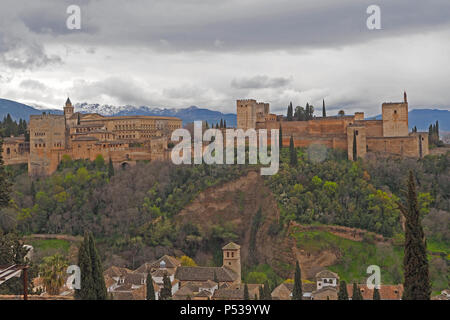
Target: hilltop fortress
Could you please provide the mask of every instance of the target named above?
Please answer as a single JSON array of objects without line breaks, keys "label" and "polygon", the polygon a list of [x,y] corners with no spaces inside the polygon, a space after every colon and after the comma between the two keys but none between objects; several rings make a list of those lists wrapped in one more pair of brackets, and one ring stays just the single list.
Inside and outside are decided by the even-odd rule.
[{"label": "hilltop fortress", "polygon": [[31,176],[41,176],[53,174],[65,154],[72,159],[86,159],[93,160],[100,154],[107,161],[111,160],[117,166],[125,166],[134,164],[137,160],[164,160],[169,158],[168,142],[172,131],[182,127],[182,120],[174,117],[140,116],[127,116],[107,117],[97,114],[84,114],[75,112],[69,97],[65,103],[63,115],[46,114],[30,116],[29,127],[30,141],[26,142],[24,137],[4,138],[3,157],[6,164],[28,163],[28,171]]},{"label": "hilltop fortress", "polygon": [[292,135],[295,147],[305,147],[315,144],[325,145],[329,148],[347,150],[349,160],[354,160],[359,157],[364,158],[367,153],[374,152],[421,158],[429,154],[428,141],[428,132],[409,132],[408,125],[408,104],[406,92],[404,92],[404,102],[382,103],[382,120],[364,120],[364,112],[358,112],[353,115],[343,115],[324,117],[315,117],[311,120],[305,121],[288,121],[282,116],[270,114],[268,103],[260,103],[253,99],[237,100],[237,127],[244,130],[251,129],[282,129],[283,140],[283,146],[288,146]]},{"label": "hilltop fortress", "polygon": [[[23,137],[4,138],[3,151],[3,158],[6,165],[28,163],[28,171],[31,176],[43,176],[53,174],[65,155],[73,159],[85,159],[94,160],[100,154],[108,162],[110,158],[115,166],[129,166],[140,160],[168,160],[170,156],[168,145],[172,131],[182,127],[182,120],[174,117],[140,116],[118,116],[108,117],[97,114],[84,114],[75,112],[69,97],[65,103],[63,115],[48,114],[34,115],[30,116],[29,127],[30,142]],[[382,103],[382,120],[364,120],[364,112],[358,112],[353,115],[345,115],[318,117],[305,121],[288,121],[285,117],[271,114],[269,103],[260,103],[253,99],[237,100],[237,128],[245,130],[250,129],[282,129],[283,146],[288,146],[291,136],[296,147],[306,147],[317,144],[324,145],[329,148],[346,150],[350,160],[365,157],[367,153],[373,152],[403,156],[421,158],[429,154],[428,139],[428,132],[408,132],[408,100],[405,92],[403,102]]]}]

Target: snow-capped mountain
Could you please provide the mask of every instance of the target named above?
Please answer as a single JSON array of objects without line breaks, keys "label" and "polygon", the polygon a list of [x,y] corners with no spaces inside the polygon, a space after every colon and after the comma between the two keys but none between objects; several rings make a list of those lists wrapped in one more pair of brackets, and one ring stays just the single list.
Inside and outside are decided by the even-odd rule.
[{"label": "snow-capped mountain", "polygon": [[236,126],[236,114],[225,114],[220,112],[193,106],[186,108],[177,109],[161,108],[153,108],[145,106],[140,106],[138,107],[130,105],[121,106],[80,103],[74,104],[75,111],[83,113],[96,113],[107,116],[143,115],[156,116],[169,116],[181,118],[184,124],[198,120],[206,121],[211,124],[219,123],[221,119],[226,120],[228,127]]}]

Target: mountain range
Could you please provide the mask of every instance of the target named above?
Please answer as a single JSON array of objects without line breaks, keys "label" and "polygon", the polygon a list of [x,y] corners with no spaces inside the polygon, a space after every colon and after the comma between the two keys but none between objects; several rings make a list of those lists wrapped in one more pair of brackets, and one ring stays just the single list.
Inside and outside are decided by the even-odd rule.
[{"label": "mountain range", "polygon": [[[218,123],[221,119],[226,120],[227,126],[231,127],[235,127],[237,123],[236,114],[228,113],[224,113],[194,106],[179,109],[165,108],[153,108],[145,106],[136,107],[131,105],[119,106],[82,103],[78,103],[74,105],[76,111],[84,113],[98,113],[102,115],[109,116],[141,115],[156,116],[168,116],[180,118],[186,124],[198,120],[206,121],[210,124]],[[425,108],[414,109],[409,112],[409,124],[410,128],[416,126],[419,131],[427,131],[430,124],[435,123],[438,119],[441,131],[450,131],[450,111],[446,110]],[[30,115],[40,114],[46,112],[56,114],[62,114],[62,110],[54,109],[40,109],[14,101],[5,99],[0,99],[0,119],[2,119],[9,113],[13,119],[17,120],[21,118],[28,120]],[[368,119],[381,119],[381,115],[379,115]]]}]

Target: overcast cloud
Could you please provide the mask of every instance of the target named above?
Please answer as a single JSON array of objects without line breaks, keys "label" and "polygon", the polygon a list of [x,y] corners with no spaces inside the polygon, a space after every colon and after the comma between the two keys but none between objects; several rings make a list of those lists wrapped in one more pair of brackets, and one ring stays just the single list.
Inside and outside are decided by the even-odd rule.
[{"label": "overcast cloud", "polygon": [[[227,112],[235,112],[235,99],[252,98],[270,103],[273,111],[284,112],[289,101],[301,106],[308,102],[320,106],[324,98],[330,112],[344,109],[348,112],[363,110],[370,115],[379,113],[382,102],[402,99],[403,90],[407,90],[411,107],[449,108],[450,103],[450,0],[380,0],[376,2],[363,0],[276,0],[139,0],[129,1],[107,0],[39,0],[2,0],[0,4],[0,97],[60,109],[68,94],[72,101],[106,104],[127,104],[177,108],[195,105]],[[366,8],[374,3],[381,7],[382,30],[369,31],[366,27]],[[67,30],[66,25],[66,8],[73,3],[81,7],[82,30]]]}]

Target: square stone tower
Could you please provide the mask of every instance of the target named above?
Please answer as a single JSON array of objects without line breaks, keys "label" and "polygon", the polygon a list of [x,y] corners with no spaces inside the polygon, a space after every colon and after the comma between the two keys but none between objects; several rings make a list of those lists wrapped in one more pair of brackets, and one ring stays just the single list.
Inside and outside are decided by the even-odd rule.
[{"label": "square stone tower", "polygon": [[408,105],[406,91],[404,94],[404,101],[399,103],[383,103],[382,106],[383,135],[385,137],[397,137],[401,136],[405,137],[409,135],[408,122]]},{"label": "square stone tower", "polygon": [[237,100],[237,128],[245,130],[250,129],[256,128],[256,122],[264,122],[266,117],[270,113],[270,108],[269,103],[259,102],[253,99],[245,99],[243,100]]},{"label": "square stone tower", "polygon": [[230,242],[222,248],[223,252],[223,267],[226,267],[232,270],[238,275],[238,280],[237,278],[238,283],[241,283],[241,265],[240,250],[240,246],[233,242]]}]

